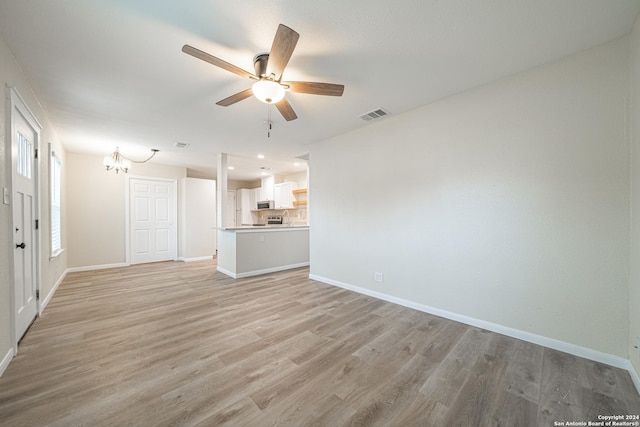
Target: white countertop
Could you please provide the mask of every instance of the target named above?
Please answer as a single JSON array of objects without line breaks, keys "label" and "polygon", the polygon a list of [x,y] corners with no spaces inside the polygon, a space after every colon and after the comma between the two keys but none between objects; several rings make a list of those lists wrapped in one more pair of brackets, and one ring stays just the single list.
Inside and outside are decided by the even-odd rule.
[{"label": "white countertop", "polygon": [[254,226],[250,225],[233,227],[224,227],[219,230],[226,231],[258,232],[263,231],[267,232],[279,231],[296,230],[300,230],[309,229],[309,225],[291,225],[269,224],[271,225],[259,226]]}]

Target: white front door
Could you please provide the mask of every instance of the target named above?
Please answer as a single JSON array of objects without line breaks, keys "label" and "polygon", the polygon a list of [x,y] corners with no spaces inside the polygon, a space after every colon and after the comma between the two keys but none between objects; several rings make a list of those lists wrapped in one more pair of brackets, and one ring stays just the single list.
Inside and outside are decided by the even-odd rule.
[{"label": "white front door", "polygon": [[176,181],[131,178],[129,182],[130,206],[130,244],[131,264],[175,260],[177,256],[176,218],[177,206]]},{"label": "white front door", "polygon": [[12,154],[13,220],[14,282],[16,342],[20,340],[37,315],[37,285],[36,262],[37,258],[36,245],[36,167],[35,155],[38,144],[39,126],[29,111],[16,94],[12,94],[12,131],[11,146]]}]

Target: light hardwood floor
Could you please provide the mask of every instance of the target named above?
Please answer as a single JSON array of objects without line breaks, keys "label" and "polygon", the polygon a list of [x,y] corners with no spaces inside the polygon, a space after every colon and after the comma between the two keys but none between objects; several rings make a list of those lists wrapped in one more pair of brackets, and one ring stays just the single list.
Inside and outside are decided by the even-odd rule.
[{"label": "light hardwood floor", "polygon": [[215,271],[214,262],[180,263],[171,262],[69,274],[41,318],[36,321],[20,345],[18,354],[0,380],[0,426],[176,426],[180,425],[283,426],[553,426],[555,421],[596,421],[599,415],[640,414],[640,399],[627,372],[601,364],[388,303],[308,279],[308,268],[235,281]]}]

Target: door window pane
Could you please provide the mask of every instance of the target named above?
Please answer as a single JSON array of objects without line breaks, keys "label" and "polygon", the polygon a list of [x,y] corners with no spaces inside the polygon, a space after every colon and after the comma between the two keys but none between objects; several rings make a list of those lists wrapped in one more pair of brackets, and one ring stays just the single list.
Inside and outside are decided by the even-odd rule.
[{"label": "door window pane", "polygon": [[28,179],[31,179],[32,169],[31,171],[32,159],[32,144],[22,133],[18,131],[17,162],[17,173],[22,176]]}]

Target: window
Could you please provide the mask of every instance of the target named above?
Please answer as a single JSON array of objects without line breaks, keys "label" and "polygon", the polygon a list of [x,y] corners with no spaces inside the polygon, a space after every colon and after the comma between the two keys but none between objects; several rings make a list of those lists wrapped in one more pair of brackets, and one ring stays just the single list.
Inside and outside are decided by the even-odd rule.
[{"label": "window", "polygon": [[32,145],[28,139],[18,130],[17,147],[17,173],[27,179],[31,179],[31,166],[33,157],[32,150]]},{"label": "window", "polygon": [[51,257],[55,257],[62,251],[61,232],[61,162],[55,154],[55,152],[51,151],[50,162],[50,203],[51,237]]}]

